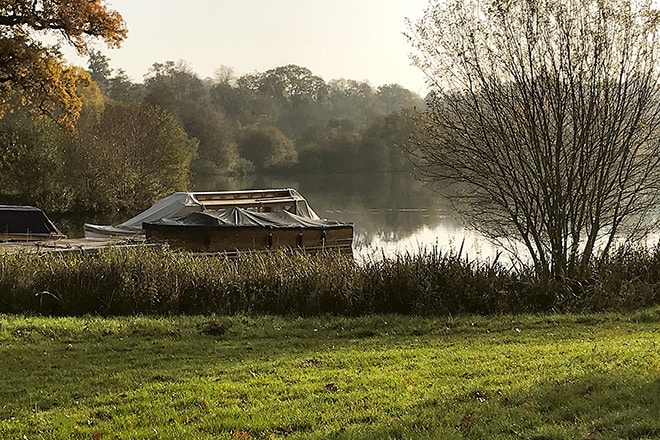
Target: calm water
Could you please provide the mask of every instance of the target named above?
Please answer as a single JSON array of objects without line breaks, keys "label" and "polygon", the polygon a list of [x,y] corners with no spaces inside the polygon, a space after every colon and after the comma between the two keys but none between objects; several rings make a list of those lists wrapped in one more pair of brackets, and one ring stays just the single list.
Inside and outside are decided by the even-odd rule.
[{"label": "calm water", "polygon": [[[462,255],[470,259],[491,260],[499,250],[478,234],[463,228],[449,201],[440,194],[432,191],[406,173],[379,173],[375,174],[341,174],[319,175],[255,176],[239,179],[230,179],[219,177],[205,177],[195,184],[192,190],[205,191],[292,187],[299,191],[322,218],[354,223],[354,254],[359,258],[376,258],[404,253],[416,253],[436,247],[443,251],[458,251],[462,246]],[[122,215],[120,218],[92,218],[76,219],[51,217],[62,231],[71,237],[82,237],[82,223],[119,224],[128,218]],[[656,233],[646,241],[649,246],[655,246],[660,240],[660,233]],[[526,253],[521,247],[517,257],[523,258]],[[505,252],[504,259],[509,260]]]},{"label": "calm water", "polygon": [[495,253],[491,245],[476,234],[464,229],[448,201],[439,194],[425,187],[407,173],[381,173],[377,174],[348,174],[281,176],[254,176],[246,179],[232,180],[208,178],[197,183],[194,189],[199,191],[233,189],[292,187],[299,191],[322,218],[354,223],[356,255],[366,258],[405,252],[416,252],[436,246],[445,251],[458,250],[463,243],[463,255],[470,257],[488,258]]},{"label": "calm water", "polygon": [[[495,255],[495,248],[477,234],[464,229],[448,201],[442,195],[432,191],[406,173],[379,173],[375,174],[347,174],[280,176],[254,176],[238,179],[230,179],[212,176],[201,179],[194,185],[193,190],[206,191],[291,187],[297,189],[307,200],[320,217],[354,223],[354,243],[355,255],[360,258],[379,258],[383,256],[392,256],[398,253],[416,253],[437,247],[443,251],[458,251],[462,244],[463,254],[473,258],[487,259]],[[106,217],[90,218],[50,217],[68,237],[83,237],[83,223],[110,224],[120,224],[132,215],[122,215],[114,218]]]}]

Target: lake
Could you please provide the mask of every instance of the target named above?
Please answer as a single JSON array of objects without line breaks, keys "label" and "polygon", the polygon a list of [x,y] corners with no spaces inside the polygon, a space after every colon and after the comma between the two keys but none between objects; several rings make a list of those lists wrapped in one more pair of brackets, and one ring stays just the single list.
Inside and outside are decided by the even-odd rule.
[{"label": "lake", "polygon": [[[298,190],[322,218],[354,223],[354,254],[359,259],[376,259],[404,253],[418,253],[436,248],[443,252],[457,252],[462,249],[461,255],[471,260],[492,261],[500,250],[476,232],[465,229],[448,200],[440,193],[430,190],[408,173],[349,174],[252,176],[234,179],[218,176],[205,176],[193,185],[192,189],[196,191],[210,191],[290,187]],[[121,217],[75,218],[68,216],[50,216],[60,229],[70,237],[82,237],[82,223],[113,224],[121,223],[131,216],[122,215]],[[651,248],[660,242],[660,232],[655,232],[644,243]],[[526,260],[527,251],[520,246],[517,257]],[[510,258],[505,252],[501,261],[506,265]]]},{"label": "lake", "polygon": [[297,189],[307,200],[320,217],[354,223],[354,245],[356,256],[363,258],[374,258],[408,252],[413,253],[431,249],[436,246],[443,251],[458,250],[463,243],[463,255],[485,259],[494,255],[495,251],[491,244],[475,233],[464,229],[447,199],[423,185],[408,173],[396,173],[254,176],[238,179],[210,177],[202,179],[195,184],[194,191],[204,191],[289,187]]}]

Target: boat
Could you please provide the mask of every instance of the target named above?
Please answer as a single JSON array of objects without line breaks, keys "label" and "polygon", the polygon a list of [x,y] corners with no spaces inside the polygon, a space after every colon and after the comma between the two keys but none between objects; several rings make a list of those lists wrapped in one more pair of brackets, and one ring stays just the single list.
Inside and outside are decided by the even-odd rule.
[{"label": "boat", "polygon": [[142,224],[146,222],[152,222],[167,218],[173,219],[180,218],[192,213],[236,207],[258,212],[273,212],[286,211],[304,217],[315,219],[320,219],[306,201],[295,189],[289,188],[277,189],[205,192],[177,192],[158,201],[152,206],[143,212],[116,226],[84,224],[84,237],[89,238],[102,238],[135,236],[144,234]]},{"label": "boat", "polygon": [[155,203],[152,207],[121,224],[116,226],[85,225],[85,237],[127,236],[144,234],[148,242],[166,242],[170,247],[198,252],[214,252],[233,253],[245,251],[290,248],[299,248],[312,252],[323,250],[333,250],[352,253],[353,224],[320,218],[305,199],[294,188],[204,192],[183,192],[175,193]]},{"label": "boat", "polygon": [[193,213],[178,219],[162,219],[158,221],[142,223],[148,241],[152,242],[165,241],[171,248],[183,249],[198,252],[226,253],[231,254],[249,251],[288,249],[301,249],[307,252],[333,251],[352,254],[353,224],[317,218],[311,218],[297,215],[285,210],[273,212],[257,212],[241,207],[230,208]]},{"label": "boat", "polygon": [[56,240],[66,237],[62,233],[41,209],[32,206],[10,205],[0,205],[0,241],[6,242],[23,241],[50,240]]},{"label": "boat", "polygon": [[105,248],[144,245],[144,237],[140,242],[129,238],[73,239],[66,237],[42,210],[33,206],[5,205],[0,205],[0,255],[20,253],[78,252],[87,253],[95,252]]}]

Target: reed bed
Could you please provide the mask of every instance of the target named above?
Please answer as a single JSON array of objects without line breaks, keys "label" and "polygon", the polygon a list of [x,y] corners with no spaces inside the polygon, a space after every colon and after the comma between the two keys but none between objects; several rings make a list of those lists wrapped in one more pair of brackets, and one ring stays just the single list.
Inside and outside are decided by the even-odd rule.
[{"label": "reed bed", "polygon": [[497,262],[481,262],[461,257],[460,253],[444,253],[436,249],[384,258],[355,262],[350,256],[333,254],[311,255],[295,252],[251,253],[232,258],[219,255],[202,255],[146,246],[142,247],[108,249],[93,254],[71,253],[12,254],[0,256],[0,313],[36,313],[56,315],[207,314],[230,315],[256,313],[311,316],[320,314],[357,315],[388,313],[431,315],[520,313],[628,310],[659,304],[660,250],[620,249],[598,265],[586,280],[543,280],[534,276],[532,270],[508,268]]}]

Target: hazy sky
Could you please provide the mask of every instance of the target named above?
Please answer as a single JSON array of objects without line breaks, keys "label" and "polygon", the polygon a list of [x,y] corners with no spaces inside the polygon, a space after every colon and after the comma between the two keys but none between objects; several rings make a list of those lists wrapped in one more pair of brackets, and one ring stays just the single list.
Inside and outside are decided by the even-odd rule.
[{"label": "hazy sky", "polygon": [[[214,71],[221,65],[232,67],[237,76],[290,64],[306,67],[327,81],[340,78],[367,81],[374,87],[386,84],[397,83],[419,94],[425,93],[424,76],[409,60],[410,46],[402,34],[406,30],[405,17],[415,20],[421,17],[429,0],[108,0],[108,4],[123,15],[129,30],[128,37],[120,49],[110,50],[101,44],[93,45],[109,58],[112,69],[122,69],[136,82],[141,82],[153,62],[184,61],[202,78],[213,76]],[[85,67],[88,62],[72,55],[71,50],[64,50],[70,62]]]}]

